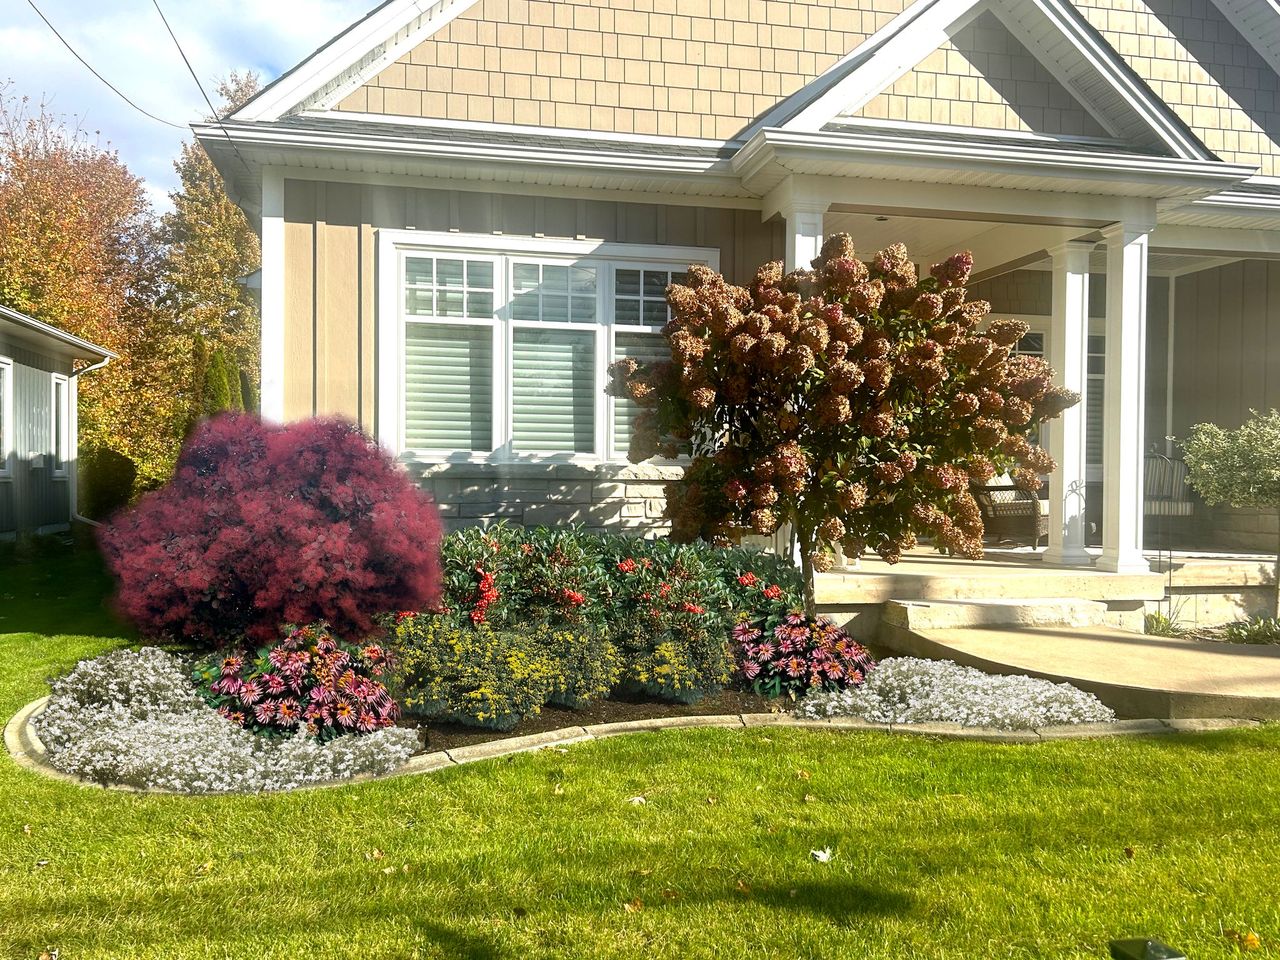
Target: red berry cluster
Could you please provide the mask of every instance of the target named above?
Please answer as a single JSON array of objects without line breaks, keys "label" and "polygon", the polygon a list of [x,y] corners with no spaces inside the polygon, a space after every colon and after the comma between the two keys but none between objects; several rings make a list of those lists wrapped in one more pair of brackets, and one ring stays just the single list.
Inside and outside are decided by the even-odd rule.
[{"label": "red berry cluster", "polygon": [[481,564],[477,563],[474,568],[480,579],[474,596],[472,600],[473,606],[470,617],[474,625],[485,623],[487,608],[499,599],[499,592],[496,587],[494,574],[484,570]]},{"label": "red berry cluster", "polygon": [[586,603],[586,596],[582,593],[566,588],[564,588],[561,594],[564,601],[576,607],[580,607]]}]

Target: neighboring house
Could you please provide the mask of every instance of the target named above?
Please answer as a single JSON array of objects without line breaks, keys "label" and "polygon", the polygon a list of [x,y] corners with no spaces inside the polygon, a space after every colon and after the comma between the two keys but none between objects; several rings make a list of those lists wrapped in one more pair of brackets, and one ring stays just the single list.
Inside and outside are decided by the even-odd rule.
[{"label": "neighboring house", "polygon": [[[925,266],[958,249],[973,249],[980,271],[973,291],[1034,324],[1024,348],[1046,353],[1064,381],[1089,399],[1046,432],[1061,469],[1051,483],[1050,559],[1085,563],[1086,509],[1098,514],[1104,570],[1143,571],[1144,453],[1204,418],[1234,426],[1249,409],[1280,403],[1280,6],[1251,0],[389,0],[261,92],[224,123],[196,127],[232,193],[263,229],[262,411],[281,420],[335,412],[355,419],[419,473],[457,523],[496,517],[647,529],[659,523],[661,483],[679,466],[625,464],[629,409],[604,395],[605,367],[615,356],[658,354],[666,284],[692,260],[711,264],[739,283],[770,257],[805,266],[828,233],[847,230],[864,253],[903,240]],[[1217,521],[1219,540],[1243,545],[1259,518]]]},{"label": "neighboring house", "polygon": [[87,371],[105,366],[116,354],[0,304],[0,539],[9,539],[19,534],[41,534],[66,530],[76,515],[77,489],[77,379]]}]

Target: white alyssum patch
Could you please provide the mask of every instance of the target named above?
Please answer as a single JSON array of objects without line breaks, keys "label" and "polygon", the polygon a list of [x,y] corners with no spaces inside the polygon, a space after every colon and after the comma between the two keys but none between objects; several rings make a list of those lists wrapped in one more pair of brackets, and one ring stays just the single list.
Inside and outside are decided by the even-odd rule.
[{"label": "white alyssum patch", "polygon": [[99,783],[188,793],[253,792],[286,790],[318,783],[345,780],[360,774],[390,773],[408,760],[419,746],[415,731],[392,727],[361,736],[342,736],[323,744],[307,736],[271,740],[240,728],[207,706],[193,687],[185,660],[153,647],[136,651],[119,650],[79,664],[71,673],[53,683],[51,699],[34,724],[48,751],[48,760],[59,770]]},{"label": "white alyssum patch", "polygon": [[878,723],[949,722],[967,726],[1017,730],[1053,725],[1113,721],[1116,715],[1094,696],[1065,683],[1057,683],[1025,676],[996,676],[949,661],[935,661],[912,658],[883,659],[870,673],[861,687],[835,692],[815,692],[805,697],[798,705],[796,715],[810,719],[855,717]]}]

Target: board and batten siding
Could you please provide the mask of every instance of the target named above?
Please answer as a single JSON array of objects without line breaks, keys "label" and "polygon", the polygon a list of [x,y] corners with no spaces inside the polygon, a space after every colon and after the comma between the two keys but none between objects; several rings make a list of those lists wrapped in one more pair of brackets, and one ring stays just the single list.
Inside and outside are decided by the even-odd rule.
[{"label": "board and batten siding", "polygon": [[12,478],[0,480],[0,537],[69,524],[71,518],[69,478],[52,476],[54,448],[51,407],[53,373],[68,375],[73,371],[69,362],[49,357],[0,335],[0,356],[12,359],[14,453]]},{"label": "board and batten siding", "polygon": [[[1175,340],[1172,384],[1174,436],[1184,438],[1195,423],[1208,422],[1233,430],[1255,410],[1263,412],[1280,407],[1280,262],[1247,260],[1183,275],[1175,280],[1174,296]],[[1242,510],[1219,507],[1212,512],[1214,545],[1224,548],[1274,552],[1279,529],[1276,511]]]},{"label": "board and batten siding", "polygon": [[[387,229],[565,239],[584,237],[605,242],[719,248],[721,269],[732,282],[747,283],[761,263],[786,256],[782,222],[762,223],[760,211],[287,179],[284,188],[284,413],[287,421],[328,413],[353,419],[369,434],[377,435],[377,231]],[[423,487],[435,497],[448,527],[485,523],[502,518],[529,525],[579,523],[589,528],[655,533],[666,529],[662,483],[682,477],[682,468],[670,465],[530,463],[494,464],[414,462],[408,466]]]}]

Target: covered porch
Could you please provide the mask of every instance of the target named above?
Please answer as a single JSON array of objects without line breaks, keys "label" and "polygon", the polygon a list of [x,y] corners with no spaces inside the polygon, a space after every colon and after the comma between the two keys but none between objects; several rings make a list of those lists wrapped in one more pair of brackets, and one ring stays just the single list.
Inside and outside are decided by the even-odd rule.
[{"label": "covered porch", "polygon": [[[1201,420],[1235,427],[1250,409],[1280,405],[1280,378],[1267,378],[1270,351],[1280,363],[1280,337],[1265,337],[1272,316],[1280,307],[1280,244],[1257,227],[1280,225],[1262,210],[1233,208],[1217,193],[1219,172],[1182,166],[1137,178],[1119,175],[1108,183],[1069,181],[1074,194],[1057,177],[987,174],[984,183],[930,183],[889,179],[884,168],[873,181],[793,170],[778,178],[765,197],[764,216],[784,221],[789,267],[806,266],[829,234],[847,232],[863,254],[903,241],[922,270],[958,250],[972,250],[976,266],[969,297],[991,302],[994,316],[1016,316],[1032,327],[1018,349],[1047,357],[1063,385],[1081,394],[1082,402],[1045,428],[1040,439],[1060,466],[1041,490],[1044,537],[1013,541],[1030,548],[1005,555],[1005,562],[1134,576],[1152,572],[1155,551],[1240,555],[1246,562],[1274,548],[1276,517],[1207,507],[1189,489],[1176,440]],[[938,177],[965,180],[951,168]]]}]

